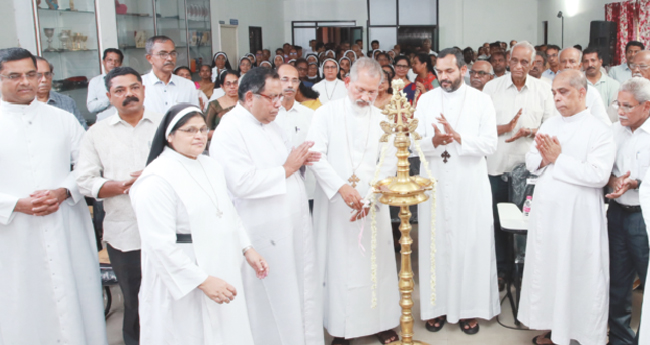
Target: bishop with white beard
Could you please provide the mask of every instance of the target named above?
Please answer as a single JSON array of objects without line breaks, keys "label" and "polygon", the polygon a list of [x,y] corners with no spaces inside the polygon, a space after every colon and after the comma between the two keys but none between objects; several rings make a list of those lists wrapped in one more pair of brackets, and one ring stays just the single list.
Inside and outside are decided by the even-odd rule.
[{"label": "bishop with white beard", "polygon": [[[346,339],[376,334],[383,343],[398,339],[397,334],[391,330],[399,324],[400,311],[396,264],[388,205],[380,205],[376,217],[377,226],[376,257],[376,286],[377,306],[372,309],[371,230],[371,217],[354,220],[355,215],[363,216],[368,210],[362,199],[371,193],[371,187],[382,146],[379,140],[383,133],[379,123],[386,118],[372,105],[377,95],[383,72],[376,61],[363,57],[353,65],[347,85],[348,96],[319,108],[315,113],[307,140],[314,142],[314,150],[322,154],[321,160],[310,167],[316,177],[317,185],[314,201],[314,224],[321,268],[323,272],[324,299],[324,326],[335,339],[335,343],[347,344]],[[386,142],[388,146],[379,179],[396,175],[396,150],[392,144]]]}]

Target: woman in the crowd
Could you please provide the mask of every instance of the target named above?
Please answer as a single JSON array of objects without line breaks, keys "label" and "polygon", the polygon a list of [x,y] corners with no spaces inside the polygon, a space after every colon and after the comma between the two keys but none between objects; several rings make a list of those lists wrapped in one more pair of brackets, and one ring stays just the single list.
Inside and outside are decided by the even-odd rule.
[{"label": "woman in the crowd", "polygon": [[390,64],[391,62],[389,55],[383,52],[380,52],[375,55],[375,58],[380,65],[382,67]]},{"label": "woman in the crowd", "polygon": [[403,89],[414,108],[417,106],[417,101],[421,95],[436,87],[440,86],[438,81],[433,71],[433,66],[429,55],[425,53],[419,53],[414,57],[412,66],[414,72],[417,76],[415,82]]},{"label": "woman in the crowd", "polygon": [[396,55],[395,51],[391,49],[392,50],[388,50],[387,52],[390,62],[388,63],[393,64],[396,56]]},{"label": "woman in the crowd", "polygon": [[220,80],[221,80],[220,76],[227,71],[227,69],[223,69],[220,73],[215,80],[214,85],[213,93],[209,100],[210,101],[212,101],[219,98],[225,94],[225,92],[223,88],[222,87]]},{"label": "woman in the crowd", "polygon": [[309,53],[311,54],[307,54],[306,59],[308,63],[317,63],[318,65],[319,60],[318,55],[317,55],[313,53]]},{"label": "woman in the crowd", "polygon": [[[205,94],[200,88],[199,82],[193,82],[197,90],[197,97],[199,101],[200,106],[202,110],[206,109],[209,99]],[[192,77],[190,69],[186,66],[180,66],[175,69],[173,73],[181,77],[192,81]]]},{"label": "woman in the crowd", "polygon": [[347,95],[347,90],[344,82],[337,78],[340,69],[338,63],[333,59],[326,59],[321,68],[324,79],[314,85],[313,89],[321,94],[319,98],[323,105],[327,104],[330,101],[340,99]]},{"label": "woman in the crowd", "polygon": [[344,80],[348,75],[350,71],[352,63],[350,59],[346,57],[342,57],[339,61],[340,70],[338,75],[339,79]]},{"label": "woman in the crowd", "polygon": [[296,61],[296,59],[290,59],[287,63],[295,67]]},{"label": "woman in the crowd", "polygon": [[[255,55],[251,53],[246,53],[244,57],[245,57],[251,62],[251,66],[256,66],[256,62],[257,62]],[[241,64],[241,59],[240,62]]]},{"label": "woman in the crowd", "polygon": [[199,75],[201,79],[197,82],[200,90],[205,94],[208,99],[211,97],[214,90],[214,83],[212,80],[211,72],[212,73],[210,66],[206,65],[200,65]]},{"label": "woman in the crowd", "polygon": [[347,50],[344,54],[344,56],[351,60],[352,65],[356,60],[357,58],[356,53],[352,50]]},{"label": "woman in the crowd", "polygon": [[277,55],[274,57],[273,64],[275,69],[276,67],[276,69],[282,65],[283,63],[284,65],[284,57],[281,55]]},{"label": "woman in the crowd", "polygon": [[257,50],[255,54],[256,59],[256,63],[254,65],[255,67],[259,67],[260,66],[262,61],[263,61],[263,57],[264,55],[262,50]]},{"label": "woman in the crowd", "polygon": [[383,68],[384,76],[383,80],[379,87],[378,91],[378,95],[373,105],[378,108],[382,110],[389,104],[393,93],[393,91],[391,87],[394,74],[388,69]]},{"label": "woman in the crowd", "polygon": [[248,57],[244,57],[240,60],[239,65],[239,71],[240,77],[242,77],[251,69],[252,65],[252,64],[249,58]]},{"label": "woman in the crowd", "polygon": [[212,60],[213,65],[212,66],[212,78],[214,82],[217,79],[221,73],[223,71],[227,69],[231,69],[231,65],[225,52],[220,51],[215,54]]},{"label": "woman in the crowd", "polygon": [[209,139],[211,139],[214,130],[222,117],[236,106],[239,99],[238,98],[239,74],[237,71],[227,70],[222,75],[220,79],[222,87],[225,91],[225,95],[213,101],[209,102],[206,117],[206,121],[210,130]]},{"label": "woman in the crowd", "polygon": [[325,53],[325,59],[335,59],[336,57],[335,51],[333,50],[327,50]]},{"label": "woman in the crowd", "polygon": [[244,260],[254,269],[259,280],[265,278],[269,271],[268,264],[255,250],[229,197],[222,168],[215,160],[202,154],[206,146],[208,129],[200,109],[186,102],[172,107],[165,115],[154,137],[146,167],[129,192],[137,220],[141,239],[142,281],[140,291],[140,343],[145,344],[166,344],[173,345],[196,344],[252,344],[253,340],[249,322],[242,278],[241,266]]},{"label": "woman in the crowd", "polygon": [[261,62],[259,67],[267,68],[272,69],[273,67],[271,63],[267,61],[263,61]]},{"label": "woman in the crowd", "polygon": [[374,49],[376,50],[373,50],[372,54],[372,58],[376,60],[377,60],[378,54],[382,53],[383,51],[379,49]]},{"label": "woman in the crowd", "polygon": [[301,104],[315,111],[315,110],[319,108],[322,104],[319,99],[319,93],[311,88],[306,86],[305,84],[301,82],[297,91],[295,99]]},{"label": "woman in the crowd", "polygon": [[318,63],[309,63],[308,68],[308,73],[307,78],[308,76],[309,81],[315,84],[321,81],[321,79],[319,75],[319,72]]},{"label": "woman in the crowd", "polygon": [[394,66],[395,70],[395,78],[401,79],[404,83],[405,88],[411,83],[407,76],[408,73],[411,67],[409,57],[402,55],[396,57]]}]

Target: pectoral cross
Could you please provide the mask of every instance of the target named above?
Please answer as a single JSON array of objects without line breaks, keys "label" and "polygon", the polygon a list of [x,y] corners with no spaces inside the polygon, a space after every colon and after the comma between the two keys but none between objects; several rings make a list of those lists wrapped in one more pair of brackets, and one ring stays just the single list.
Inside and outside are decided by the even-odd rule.
[{"label": "pectoral cross", "polygon": [[442,159],[443,157],[443,162],[446,163],[447,163],[449,158],[451,157],[447,150],[445,150],[441,155]]},{"label": "pectoral cross", "polygon": [[353,188],[355,188],[357,184],[357,182],[360,182],[360,180],[356,175],[354,172],[353,174],[348,180]]}]

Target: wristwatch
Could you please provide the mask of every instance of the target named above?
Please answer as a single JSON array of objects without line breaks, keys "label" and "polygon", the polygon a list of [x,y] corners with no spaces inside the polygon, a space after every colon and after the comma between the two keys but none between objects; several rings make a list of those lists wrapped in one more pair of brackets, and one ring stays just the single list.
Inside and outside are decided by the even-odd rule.
[{"label": "wristwatch", "polygon": [[66,200],[71,197],[71,193],[70,193],[69,189],[65,188],[64,189],[66,193],[66,196],[64,200]]},{"label": "wristwatch", "polygon": [[640,188],[642,181],[638,179],[636,179],[637,185],[636,190],[638,190]]}]

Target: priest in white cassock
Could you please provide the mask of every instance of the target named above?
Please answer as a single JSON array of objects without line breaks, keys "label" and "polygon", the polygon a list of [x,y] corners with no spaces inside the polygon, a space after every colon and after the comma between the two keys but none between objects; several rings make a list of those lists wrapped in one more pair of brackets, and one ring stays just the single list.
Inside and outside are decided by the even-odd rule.
[{"label": "priest in white cassock", "polygon": [[96,243],[92,223],[84,198],[79,192],[71,166],[76,164],[84,131],[73,114],[35,100],[39,77],[34,56],[27,50],[20,48],[0,49],[0,85],[2,96],[0,103],[0,202],[0,276],[3,282],[0,286],[0,345],[60,344],[80,345],[93,344],[107,344]]},{"label": "priest in white cassock", "polygon": [[345,82],[339,79],[338,75],[340,67],[338,63],[335,59],[329,58],[323,62],[321,74],[322,74],[324,79],[314,85],[312,88],[320,93],[319,99],[323,105],[331,101],[345,98],[348,92]]},{"label": "priest in white cassock", "polygon": [[[435,197],[419,205],[419,258],[421,319],[427,321],[426,328],[433,332],[439,331],[447,321],[460,324],[461,330],[469,335],[479,332],[478,318],[489,320],[500,313],[493,228],[492,199],[485,156],[493,154],[497,147],[496,113],[490,96],[466,85],[463,77],[467,69],[461,50],[450,48],[440,52],[435,66],[442,86],[423,95],[418,102],[415,116],[419,119],[418,132],[422,137],[421,147],[434,177],[439,181]],[[436,200],[436,246],[435,267],[431,267],[431,203]],[[429,283],[433,269],[436,274],[436,304],[431,303],[431,287]],[[426,167],[421,166],[420,176],[427,176]]]},{"label": "priest in white cassock", "polygon": [[319,155],[308,150],[314,144],[306,142],[292,149],[280,126],[274,122],[280,108],[282,97],[281,83],[276,72],[265,68],[255,68],[248,72],[245,79],[239,86],[239,103],[222,119],[213,136],[209,151],[210,155],[223,166],[228,188],[253,245],[275,270],[262,282],[249,270],[244,270],[243,277],[249,313],[255,344],[276,345],[324,345],[322,325],[322,290],[318,277],[315,246],[304,181],[304,165],[318,159]]},{"label": "priest in white cassock", "polygon": [[[300,82],[298,71],[295,67],[289,64],[283,64],[277,70],[281,81],[283,100],[277,116],[275,122],[277,122],[283,130],[292,147],[297,147],[302,144],[305,140],[312,122],[314,111],[296,101],[295,98]],[[314,174],[308,169],[305,176],[305,185],[310,205],[310,210],[313,206],[313,202],[316,184]]]},{"label": "priest in white cassock", "polygon": [[550,118],[542,124],[526,157],[527,169],[539,176],[533,196],[533,208],[530,216],[519,313],[517,318],[531,329],[553,331],[533,338],[535,344],[554,344],[565,345],[577,342],[581,344],[605,344],[607,337],[609,273],[609,259],[607,227],[602,188],[608,183],[614,162],[616,150],[611,129],[592,115],[586,107],[587,80],[580,71],[564,70],[554,77],[552,89],[556,107],[561,115]]},{"label": "priest in white cassock", "polygon": [[[140,291],[140,344],[200,345],[254,344],[246,306],[247,300],[243,287],[241,270],[249,271],[259,279],[264,279],[270,270],[266,262],[255,250],[229,197],[222,168],[218,163],[203,154],[207,141],[208,128],[199,108],[187,103],[174,106],[166,113],[153,139],[146,167],[129,192],[137,219],[142,245],[142,283]],[[248,264],[244,266],[244,257]]]},{"label": "priest in white cassock", "polygon": [[[399,336],[391,329],[398,325],[400,314],[396,263],[388,205],[381,205],[376,215],[377,228],[376,257],[376,289],[377,305],[372,309],[371,230],[371,217],[361,217],[369,211],[363,200],[367,200],[382,146],[378,141],[383,133],[379,123],[387,118],[372,105],[378,94],[378,89],[384,74],[379,63],[363,56],[352,66],[349,79],[346,83],[348,95],[342,99],[327,104],[316,111],[307,139],[314,142],[314,150],[323,154],[322,159],[310,168],[318,180],[314,203],[314,223],[317,239],[321,269],[324,274],[324,326],[334,338],[333,345],[343,345],[351,343],[348,339],[376,334],[380,341],[385,344],[397,340]],[[379,180],[396,174],[395,147],[389,142]]]}]

